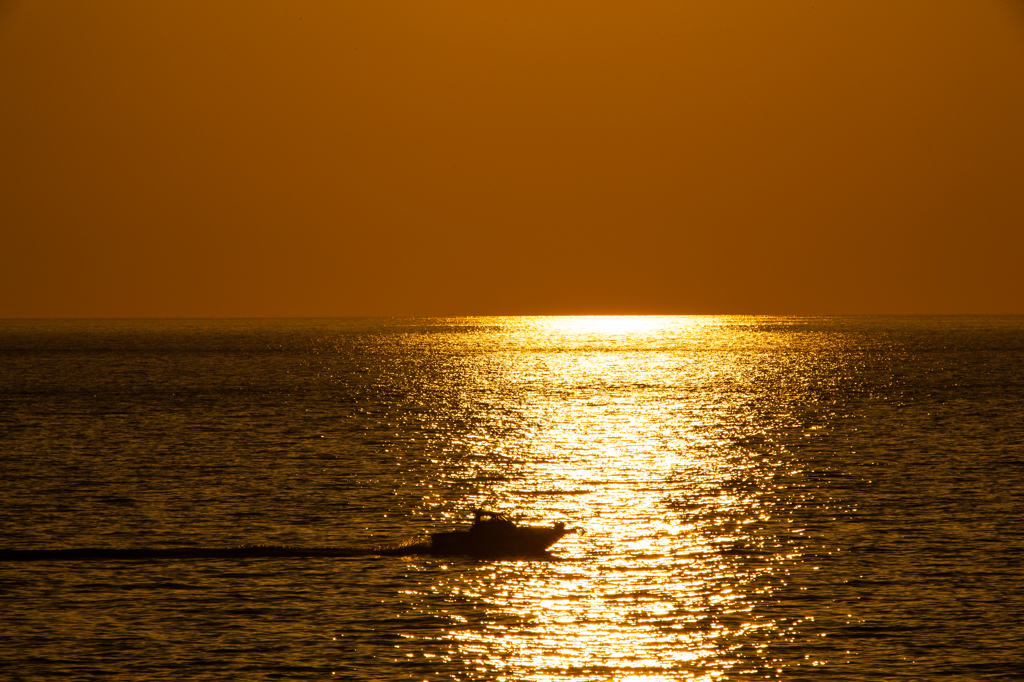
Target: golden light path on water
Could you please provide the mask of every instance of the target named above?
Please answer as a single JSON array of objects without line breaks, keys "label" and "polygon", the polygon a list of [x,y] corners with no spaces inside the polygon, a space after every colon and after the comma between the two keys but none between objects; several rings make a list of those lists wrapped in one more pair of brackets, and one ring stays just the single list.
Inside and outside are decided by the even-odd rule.
[{"label": "golden light path on water", "polygon": [[[494,440],[494,424],[469,429],[456,444],[476,456],[449,458],[441,451],[435,462],[452,477],[485,482],[464,503],[514,513],[530,523],[564,522],[583,531],[565,538],[556,546],[559,562],[486,562],[452,571],[424,588],[445,603],[444,615],[467,625],[452,627],[448,634],[462,656],[476,659],[481,679],[712,680],[739,673],[777,671],[765,648],[786,638],[804,618],[775,619],[762,608],[801,558],[783,539],[801,534],[786,517],[785,482],[798,479],[801,471],[762,448],[737,447],[737,443],[764,436],[786,410],[779,373],[807,360],[783,348],[769,335],[727,333],[720,318],[597,318],[503,320],[503,353],[467,355],[465,396],[504,422],[501,442]],[[427,613],[438,609],[436,600],[418,604]]]}]

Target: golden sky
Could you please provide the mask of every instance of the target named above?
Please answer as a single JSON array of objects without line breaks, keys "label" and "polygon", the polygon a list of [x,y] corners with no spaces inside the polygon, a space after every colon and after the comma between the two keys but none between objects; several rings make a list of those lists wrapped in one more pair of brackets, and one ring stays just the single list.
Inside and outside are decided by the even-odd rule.
[{"label": "golden sky", "polygon": [[1024,0],[674,0],[670,2],[400,2],[116,1],[0,1],[0,317],[158,317],[671,313],[1024,313]]}]

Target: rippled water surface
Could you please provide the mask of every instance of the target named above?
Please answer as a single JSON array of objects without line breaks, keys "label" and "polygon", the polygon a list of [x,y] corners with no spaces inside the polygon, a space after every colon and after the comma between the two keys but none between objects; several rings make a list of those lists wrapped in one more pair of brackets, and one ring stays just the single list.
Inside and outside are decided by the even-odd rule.
[{"label": "rippled water surface", "polygon": [[690,318],[641,317],[198,321],[0,321],[0,550],[87,548],[210,548],[254,544],[355,548],[466,524],[473,507],[491,508],[539,525],[561,521],[581,531],[560,541],[546,560],[487,560],[422,556],[152,558],[0,562],[0,674],[15,679],[265,679],[452,680],[1019,679],[1024,663],[1024,598],[1019,569],[1024,547],[1024,317]]}]

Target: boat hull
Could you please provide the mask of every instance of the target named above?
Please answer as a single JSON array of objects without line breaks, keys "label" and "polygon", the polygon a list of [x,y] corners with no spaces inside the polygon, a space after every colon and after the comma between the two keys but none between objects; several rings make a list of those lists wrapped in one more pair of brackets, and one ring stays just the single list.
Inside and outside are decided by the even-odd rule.
[{"label": "boat hull", "polygon": [[473,530],[436,533],[431,534],[431,553],[442,555],[464,555],[486,557],[536,556],[545,554],[547,549],[569,532],[563,527],[517,527],[481,532]]}]

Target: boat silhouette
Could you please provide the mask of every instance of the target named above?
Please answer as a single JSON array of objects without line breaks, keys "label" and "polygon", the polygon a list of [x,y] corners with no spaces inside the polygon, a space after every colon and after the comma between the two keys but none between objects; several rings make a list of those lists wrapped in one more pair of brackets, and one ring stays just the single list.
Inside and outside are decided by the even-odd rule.
[{"label": "boat silhouette", "polygon": [[533,556],[545,554],[548,548],[572,530],[567,530],[561,521],[550,527],[520,526],[499,513],[477,509],[474,513],[474,523],[469,529],[434,533],[430,534],[430,553],[437,555],[465,555],[481,557],[516,556]]}]

